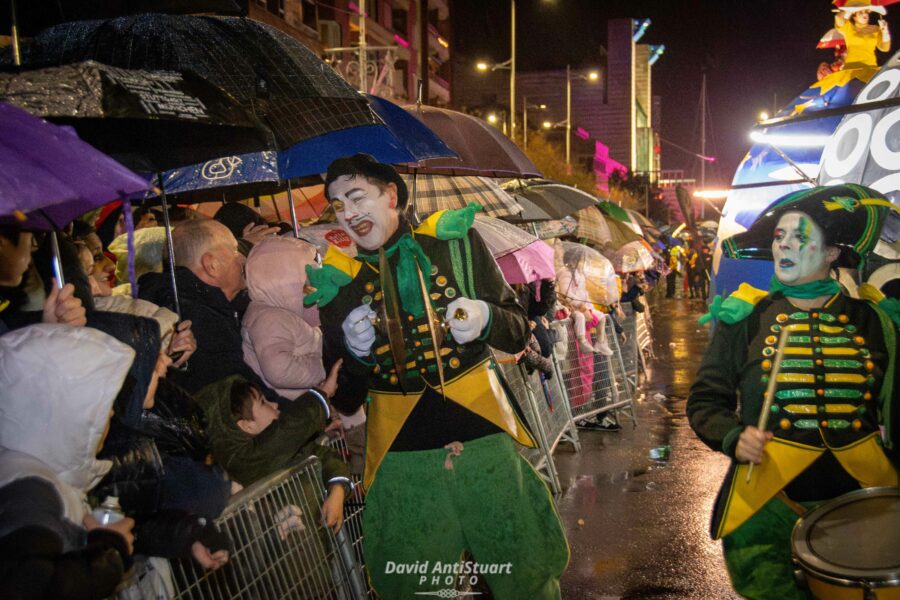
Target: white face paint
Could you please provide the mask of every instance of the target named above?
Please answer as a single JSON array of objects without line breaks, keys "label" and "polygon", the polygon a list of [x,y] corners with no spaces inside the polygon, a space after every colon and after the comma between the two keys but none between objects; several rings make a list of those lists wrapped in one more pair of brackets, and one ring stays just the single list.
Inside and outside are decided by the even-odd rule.
[{"label": "white face paint", "polygon": [[772,246],[775,274],[780,282],[787,285],[798,285],[823,279],[828,276],[830,264],[823,230],[806,214],[801,212],[788,212],[781,217],[776,225]]},{"label": "white face paint", "polygon": [[368,251],[373,251],[379,248],[394,234],[399,224],[399,215],[396,209],[397,199],[395,186],[388,185],[383,192],[363,176],[348,175],[339,177],[329,185],[328,196],[332,203],[338,223],[358,247]]}]

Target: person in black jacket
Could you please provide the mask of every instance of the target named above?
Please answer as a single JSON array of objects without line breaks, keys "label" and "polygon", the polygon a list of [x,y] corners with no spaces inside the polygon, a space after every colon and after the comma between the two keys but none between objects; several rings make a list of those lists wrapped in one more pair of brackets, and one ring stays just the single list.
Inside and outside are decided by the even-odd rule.
[{"label": "person in black jacket", "polygon": [[[198,346],[186,369],[171,374],[172,381],[191,393],[196,393],[206,386],[232,375],[239,375],[271,392],[243,360],[241,321],[247,302],[243,274],[244,257],[238,252],[238,242],[227,228],[215,220],[191,220],[181,224],[172,232],[176,265],[176,276],[182,320],[190,320]],[[139,279],[139,297],[157,304],[175,310],[175,300],[168,273],[147,273]]]}]

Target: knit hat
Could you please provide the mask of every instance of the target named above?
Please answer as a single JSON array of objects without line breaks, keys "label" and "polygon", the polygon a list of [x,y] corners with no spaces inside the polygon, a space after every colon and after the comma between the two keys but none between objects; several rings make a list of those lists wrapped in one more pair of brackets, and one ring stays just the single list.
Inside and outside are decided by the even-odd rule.
[{"label": "knit hat", "polygon": [[857,184],[844,184],[833,186],[821,186],[791,193],[777,200],[759,215],[748,231],[736,235],[723,241],[723,249],[727,257],[772,260],[771,248],[775,227],[785,213],[793,211],[805,213],[824,231],[826,245],[838,247],[842,252],[833,266],[855,268],[860,266],[878,242],[882,227],[891,210],[898,210],[888,199],[878,192]]}]

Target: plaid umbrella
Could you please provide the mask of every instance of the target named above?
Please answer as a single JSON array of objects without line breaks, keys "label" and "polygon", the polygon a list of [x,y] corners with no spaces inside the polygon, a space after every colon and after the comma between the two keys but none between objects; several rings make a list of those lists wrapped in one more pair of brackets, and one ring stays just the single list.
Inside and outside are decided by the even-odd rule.
[{"label": "plaid umbrella", "polygon": [[605,219],[602,213],[594,207],[587,207],[573,213],[578,222],[578,227],[575,234],[576,238],[582,238],[588,241],[603,247],[612,243],[612,235]]},{"label": "plaid umbrella", "polygon": [[[415,209],[420,218],[441,210],[465,208],[471,201],[480,204],[487,216],[502,217],[518,214],[521,208],[514,199],[490,179],[474,176],[415,175]],[[403,175],[412,197],[414,176],[410,175]]]},{"label": "plaid umbrella", "polygon": [[367,100],[310,50],[291,37],[264,23],[245,18],[181,16],[158,14],[145,14],[104,20],[82,21],[60,24],[43,31],[22,47],[23,67],[68,64],[92,59],[115,67],[154,70],[190,71],[230,94],[240,105],[259,118],[274,132],[278,147],[283,149],[303,140],[334,131],[362,125],[381,124],[380,120],[371,109]]},{"label": "plaid umbrella", "polygon": [[579,238],[583,238],[603,248],[614,250],[619,248],[629,242],[642,239],[640,235],[634,232],[630,224],[609,216],[594,207],[589,207],[578,211],[574,216],[578,219],[579,225],[575,235]]}]

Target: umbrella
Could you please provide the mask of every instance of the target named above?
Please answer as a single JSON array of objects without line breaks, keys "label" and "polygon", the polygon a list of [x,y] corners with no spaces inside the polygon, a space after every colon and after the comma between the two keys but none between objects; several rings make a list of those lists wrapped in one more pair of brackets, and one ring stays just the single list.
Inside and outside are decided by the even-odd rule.
[{"label": "umbrella", "polygon": [[512,177],[541,177],[540,171],[524,153],[508,138],[497,129],[481,119],[467,114],[446,109],[420,105],[404,107],[446,142],[458,155],[459,159],[447,159],[433,160],[415,166],[415,172],[422,173],[448,175],[476,175],[495,178]]},{"label": "umbrella", "polygon": [[554,251],[548,244],[540,239],[522,248],[504,256],[495,259],[507,282],[511,284],[521,284],[539,281],[543,279],[553,279],[557,276],[554,264]]},{"label": "umbrella", "polygon": [[816,47],[818,49],[837,48],[835,47],[846,46],[846,42],[843,34],[836,29],[832,28],[823,35]]},{"label": "umbrella", "polygon": [[598,206],[601,211],[608,217],[608,221],[612,219],[620,222],[624,224],[633,232],[639,236],[643,234],[641,226],[632,217],[628,210],[611,202],[601,202]]},{"label": "umbrella", "polygon": [[456,153],[432,130],[400,107],[385,99],[369,95],[368,99],[374,112],[382,120],[380,124],[360,126],[328,133],[304,141],[279,154],[279,165],[282,175],[287,178],[325,172],[332,161],[340,157],[362,152],[373,156],[381,162],[395,164],[410,163],[437,158],[456,158]]},{"label": "umbrella", "polygon": [[568,185],[555,181],[543,179],[524,180],[520,179],[515,179],[503,184],[503,188],[518,200],[524,199],[530,201],[556,219],[571,215],[582,209],[597,205],[598,199],[593,195]]},{"label": "umbrella", "polygon": [[491,253],[496,258],[523,248],[534,242],[539,240],[533,235],[520,228],[501,220],[481,214],[476,214],[474,226],[481,236]]},{"label": "umbrella", "polygon": [[632,209],[626,209],[627,212],[632,222],[636,223],[641,229],[645,236],[651,236],[657,239],[661,234],[659,229],[649,218],[637,211]]},{"label": "umbrella", "polygon": [[291,37],[268,25],[254,20],[230,17],[204,17],[145,14],[102,21],[85,21],[56,25],[35,36],[22,49],[23,65],[61,65],[92,59],[116,67],[136,69],[190,71],[231,95],[240,105],[259,118],[274,132],[278,148],[284,150],[297,142],[339,129],[380,123],[367,100],[310,50]]},{"label": "umbrella", "polygon": [[[878,6],[882,7],[892,5],[900,0],[869,0],[868,4],[872,6]],[[832,0],[834,5],[839,8],[843,8],[846,4],[848,0]],[[863,10],[866,10],[866,7],[862,7]]]},{"label": "umbrella", "polygon": [[576,212],[573,216],[577,219],[578,225],[575,237],[586,240],[599,246],[603,247],[611,245],[613,240],[611,231],[602,213],[593,207],[587,207]]},{"label": "umbrella", "polygon": [[639,241],[634,241],[625,245],[615,252],[613,263],[616,271],[621,273],[647,270],[652,268],[655,264],[655,260],[651,252],[647,247],[645,242]]},{"label": "umbrella", "polygon": [[535,235],[540,239],[544,240],[575,235],[578,228],[578,221],[573,217],[569,216],[562,219],[554,220],[538,223],[532,225]]},{"label": "umbrella", "polygon": [[411,192],[415,189],[415,207],[420,217],[424,217],[439,210],[465,208],[471,201],[480,204],[488,216],[503,217],[520,213],[521,209],[514,199],[489,178],[473,176],[419,175],[403,175],[404,179]]},{"label": "umbrella", "polygon": [[576,302],[583,302],[587,301],[608,306],[618,301],[618,290],[615,271],[611,262],[596,250],[576,242],[557,242],[554,246],[557,277],[557,294],[566,299]]},{"label": "umbrella", "polygon": [[509,222],[518,224],[540,222],[553,221],[553,217],[542,209],[536,204],[522,196],[513,195],[514,200],[521,208],[521,212],[516,215],[511,215],[503,218]]},{"label": "umbrella", "polygon": [[[33,36],[42,30],[60,23],[76,21],[113,18],[119,16],[145,13],[186,14],[199,14],[197,13],[241,16],[247,13],[235,0],[57,0],[51,1],[40,0],[28,2],[19,0],[16,4],[18,34],[25,36]],[[0,10],[0,32],[9,33],[12,24],[9,10]]]},{"label": "umbrella", "polygon": [[55,122],[74,126],[82,139],[136,170],[157,171],[234,152],[246,152],[270,147],[269,134],[255,119],[218,88],[190,73],[122,69],[90,61],[82,63],[0,75],[0,99]]},{"label": "umbrella", "polygon": [[477,214],[473,226],[478,231],[498,265],[507,282],[511,284],[526,283],[555,278],[554,257],[554,250],[541,240],[517,227],[498,219]]},{"label": "umbrella", "polygon": [[12,106],[0,103],[0,181],[0,220],[7,223],[20,222],[23,228],[42,230],[59,229],[80,215],[117,198],[146,191],[149,186],[145,180],[78,138],[70,129],[56,126]]},{"label": "umbrella", "polygon": [[[215,188],[215,192],[204,194],[193,194],[193,201],[231,199],[280,193],[287,187],[287,192],[294,196],[289,186],[282,185],[281,180],[324,172],[333,159],[363,151],[386,163],[413,162],[434,157],[456,156],[433,132],[399,106],[377,96],[368,96],[373,109],[383,122],[377,125],[364,125],[328,133],[296,143],[285,151],[222,157],[204,163],[173,170],[164,174],[165,189],[173,192],[192,191]],[[305,218],[292,212],[292,223]]]}]

